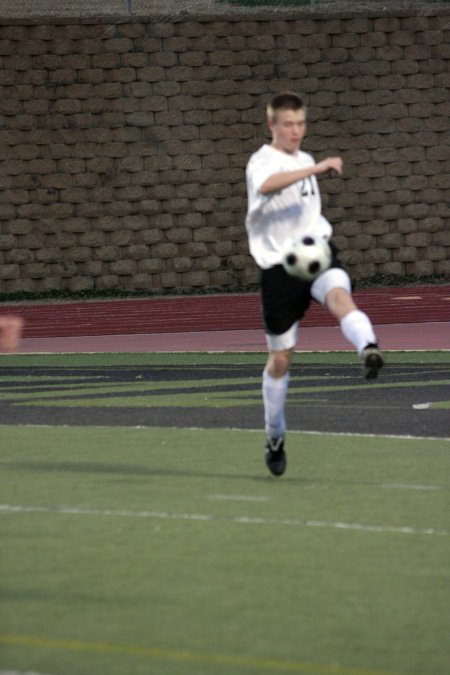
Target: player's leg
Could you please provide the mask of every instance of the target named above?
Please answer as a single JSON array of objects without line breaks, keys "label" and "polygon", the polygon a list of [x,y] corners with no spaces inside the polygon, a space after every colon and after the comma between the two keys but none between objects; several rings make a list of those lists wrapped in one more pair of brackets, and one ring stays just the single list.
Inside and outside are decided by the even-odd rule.
[{"label": "player's leg", "polygon": [[261,276],[261,295],[266,337],[269,354],[263,377],[262,389],[264,405],[265,427],[267,438],[265,453],[266,464],[273,475],[281,475],[286,469],[286,457],[284,449],[284,440],[286,428],[285,407],[289,378],[289,370],[293,350],[297,340],[298,323],[310,302],[310,285],[288,275],[281,264],[267,270],[263,270]]},{"label": "player's leg", "polygon": [[16,316],[9,316],[5,315],[0,317],[0,350],[9,353],[16,352],[22,332],[23,324],[23,318]]},{"label": "player's leg", "polygon": [[[289,381],[289,370],[292,354],[292,348],[273,350],[270,346],[270,350],[267,362],[263,372],[262,385],[262,391],[264,406],[265,428],[268,439],[276,440],[283,438],[286,430],[285,411],[285,404]],[[269,344],[273,342],[273,336],[267,336]]]},{"label": "player's leg", "polygon": [[[266,465],[273,474],[278,476],[284,473],[286,466],[286,454],[284,448],[284,440],[286,429],[285,409],[289,378],[289,369],[291,361],[293,348],[279,349],[284,339],[289,336],[278,336],[266,335],[270,351],[263,374],[262,383],[262,392],[264,407],[264,414],[265,430],[267,438],[265,449],[265,457]],[[296,325],[289,332],[291,341],[296,342]]]},{"label": "player's leg", "polygon": [[379,370],[383,367],[383,358],[379,350],[376,336],[371,322],[368,316],[358,308],[351,295],[351,281],[346,271],[341,268],[332,267],[317,278],[311,287],[311,294],[315,299],[326,306],[334,317],[339,321],[342,333],[356,348],[365,368],[365,377],[369,379],[376,378]]}]

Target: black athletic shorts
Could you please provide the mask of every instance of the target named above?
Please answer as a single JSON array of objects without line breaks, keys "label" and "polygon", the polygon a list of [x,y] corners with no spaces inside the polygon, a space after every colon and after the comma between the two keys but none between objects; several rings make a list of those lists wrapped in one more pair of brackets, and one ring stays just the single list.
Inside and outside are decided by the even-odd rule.
[{"label": "black athletic shorts", "polygon": [[[307,282],[288,274],[281,264],[267,269],[262,269],[260,279],[261,291],[262,311],[266,334],[280,335],[286,332],[297,321],[301,320],[308,308],[312,299],[311,292],[312,282]],[[343,269],[336,246],[329,241],[332,254],[332,261],[330,267]]]}]

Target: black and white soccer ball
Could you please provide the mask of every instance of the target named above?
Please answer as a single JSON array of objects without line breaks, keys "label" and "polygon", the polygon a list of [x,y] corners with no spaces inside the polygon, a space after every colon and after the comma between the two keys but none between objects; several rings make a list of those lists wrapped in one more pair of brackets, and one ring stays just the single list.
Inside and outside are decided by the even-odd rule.
[{"label": "black and white soccer ball", "polygon": [[309,282],[313,281],[321,274],[329,268],[332,256],[330,247],[328,242],[325,238],[312,235],[306,235],[288,240],[283,249],[282,263],[286,271],[291,275]]}]

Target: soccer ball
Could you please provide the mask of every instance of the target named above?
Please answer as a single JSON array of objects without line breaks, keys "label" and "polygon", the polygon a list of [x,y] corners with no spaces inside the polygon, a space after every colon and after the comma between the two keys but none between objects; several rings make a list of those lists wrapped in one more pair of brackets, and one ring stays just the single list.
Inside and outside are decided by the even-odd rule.
[{"label": "soccer ball", "polygon": [[306,281],[313,281],[329,267],[331,262],[331,249],[326,239],[312,235],[305,235],[300,237],[288,240],[283,250],[282,264],[287,272],[291,275]]}]

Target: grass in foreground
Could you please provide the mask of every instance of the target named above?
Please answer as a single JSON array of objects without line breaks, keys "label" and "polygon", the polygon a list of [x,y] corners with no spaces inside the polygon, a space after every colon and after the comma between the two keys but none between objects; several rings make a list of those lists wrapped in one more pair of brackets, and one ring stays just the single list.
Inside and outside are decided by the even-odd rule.
[{"label": "grass in foreground", "polygon": [[266,475],[261,454],[262,434],[247,431],[73,427],[0,427],[0,431],[2,474],[2,556],[0,566],[3,590],[0,668],[43,672],[55,675],[226,675],[288,673],[319,675],[447,674],[449,524],[445,516],[449,442],[291,433],[289,448],[289,473],[280,480]]}]

